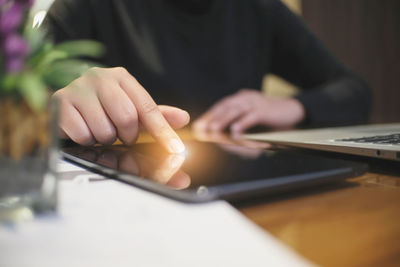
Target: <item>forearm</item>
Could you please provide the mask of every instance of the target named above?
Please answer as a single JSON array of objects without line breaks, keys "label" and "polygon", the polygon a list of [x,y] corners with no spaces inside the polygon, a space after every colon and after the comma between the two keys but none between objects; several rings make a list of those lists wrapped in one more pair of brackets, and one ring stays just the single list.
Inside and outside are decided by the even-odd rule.
[{"label": "forearm", "polygon": [[371,91],[366,84],[355,76],[348,75],[339,78],[296,96],[296,97],[304,106],[306,113],[304,124],[308,126],[344,125],[349,124],[354,124],[367,123],[371,109],[372,99],[372,95]]},{"label": "forearm", "polygon": [[344,125],[349,124],[364,123],[368,120],[372,99],[371,92],[367,85],[359,78],[344,67],[336,57],[332,55],[316,37],[311,33],[300,19],[294,15],[279,1],[274,1],[274,14],[273,19],[275,30],[273,51],[274,51],[271,67],[271,72],[289,81],[302,89],[302,93],[295,97],[304,105],[306,113],[306,117],[302,124],[313,126]]}]

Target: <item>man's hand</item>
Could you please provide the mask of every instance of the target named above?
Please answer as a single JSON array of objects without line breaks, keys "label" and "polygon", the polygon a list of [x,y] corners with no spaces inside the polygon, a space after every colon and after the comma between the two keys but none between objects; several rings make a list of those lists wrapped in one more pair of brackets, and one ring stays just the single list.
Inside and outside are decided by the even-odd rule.
[{"label": "man's hand", "polygon": [[57,91],[52,96],[59,99],[61,117],[59,125],[62,137],[68,137],[81,145],[91,145],[95,143],[109,144],[114,142],[117,137],[126,144],[131,144],[135,142],[141,127],[145,129],[161,144],[171,153],[181,153],[184,149],[184,145],[172,128],[181,128],[189,122],[189,116],[187,112],[177,108],[166,106],[157,106],[147,91],[140,85],[138,81],[123,68],[112,68],[108,69],[98,68],[93,68],[64,88]]},{"label": "man's hand", "polygon": [[195,129],[201,131],[222,131],[229,127],[232,134],[240,134],[244,132],[248,129],[254,126],[261,125],[277,128],[290,128],[301,122],[305,116],[305,112],[304,108],[300,102],[293,98],[275,98],[267,97],[257,90],[252,90],[244,89],[235,94],[224,98],[218,102],[197,120],[194,124]]}]

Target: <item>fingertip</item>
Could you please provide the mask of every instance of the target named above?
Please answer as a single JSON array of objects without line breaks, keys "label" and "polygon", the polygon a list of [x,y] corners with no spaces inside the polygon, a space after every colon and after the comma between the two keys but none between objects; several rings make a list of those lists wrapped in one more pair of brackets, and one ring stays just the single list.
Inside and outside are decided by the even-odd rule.
[{"label": "fingertip", "polygon": [[159,108],[165,118],[171,127],[175,129],[181,128],[188,124],[190,121],[190,116],[188,112],[182,109],[176,107],[159,105]]},{"label": "fingertip", "polygon": [[188,112],[184,110],[176,108],[176,114],[172,114],[166,117],[167,120],[170,125],[173,129],[178,129],[183,127],[187,125],[190,121],[190,116]]},{"label": "fingertip", "polygon": [[179,154],[184,152],[186,148],[185,147],[182,141],[178,138],[172,138],[168,143],[167,147],[170,153],[174,153]]},{"label": "fingertip", "polygon": [[190,115],[186,110],[182,110],[181,108],[182,113],[182,117],[183,117],[182,121],[184,125],[187,125],[190,121]]}]

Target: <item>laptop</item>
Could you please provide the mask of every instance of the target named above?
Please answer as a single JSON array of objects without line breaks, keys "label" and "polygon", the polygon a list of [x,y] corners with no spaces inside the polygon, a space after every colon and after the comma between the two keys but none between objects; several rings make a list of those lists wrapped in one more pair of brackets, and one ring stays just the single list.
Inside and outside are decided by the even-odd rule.
[{"label": "laptop", "polygon": [[382,124],[366,125],[343,127],[326,128],[303,130],[295,130],[279,132],[274,132],[247,134],[244,137],[251,140],[264,141],[274,144],[327,151],[343,153],[400,161],[400,123],[394,123],[390,124]]}]

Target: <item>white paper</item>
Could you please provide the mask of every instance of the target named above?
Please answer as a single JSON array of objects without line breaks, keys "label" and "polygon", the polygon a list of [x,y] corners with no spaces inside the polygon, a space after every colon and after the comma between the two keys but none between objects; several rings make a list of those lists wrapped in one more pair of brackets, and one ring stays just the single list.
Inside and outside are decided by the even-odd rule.
[{"label": "white paper", "polygon": [[174,201],[113,180],[104,180],[101,176],[87,172],[64,161],[59,167],[63,179],[60,183],[60,201],[58,214],[43,216],[32,221],[13,226],[0,226],[0,266],[12,267],[17,266],[74,266],[130,266],[263,266],[310,266],[310,263],[305,260],[248,220],[225,201],[219,201],[203,204],[187,204]]}]

